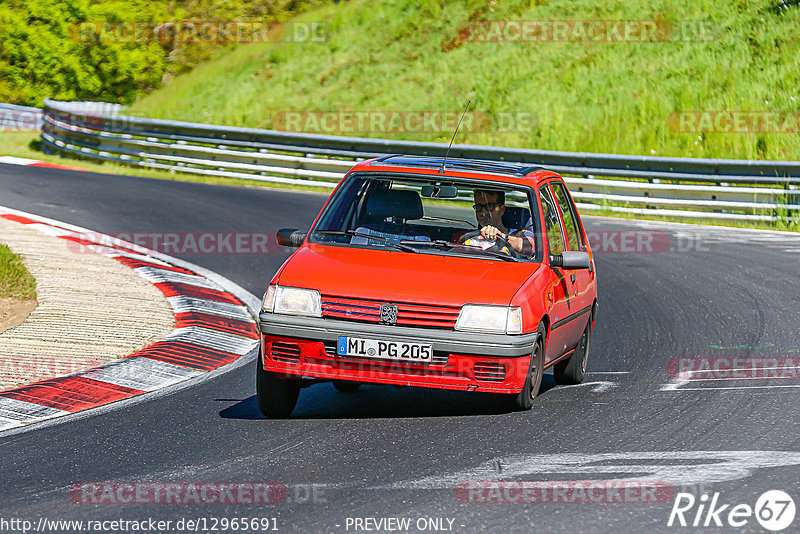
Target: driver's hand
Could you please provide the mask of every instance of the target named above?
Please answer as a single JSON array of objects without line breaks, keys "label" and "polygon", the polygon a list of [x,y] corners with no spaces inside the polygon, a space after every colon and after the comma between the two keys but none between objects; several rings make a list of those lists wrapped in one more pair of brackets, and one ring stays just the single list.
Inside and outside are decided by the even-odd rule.
[{"label": "driver's hand", "polygon": [[498,236],[503,238],[507,237],[495,227],[490,225],[488,225],[481,228],[480,232],[481,238],[493,240]]}]

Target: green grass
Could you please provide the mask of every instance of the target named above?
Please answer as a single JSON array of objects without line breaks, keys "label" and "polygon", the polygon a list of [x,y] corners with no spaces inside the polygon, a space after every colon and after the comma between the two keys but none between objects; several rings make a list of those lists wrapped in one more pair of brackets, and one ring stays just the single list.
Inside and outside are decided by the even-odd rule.
[{"label": "green grass", "polygon": [[[512,131],[460,132],[459,142],[558,150],[697,157],[796,160],[800,151],[800,133],[754,134],[677,133],[667,125],[671,112],[693,110],[800,111],[800,6],[776,12],[776,0],[737,0],[721,3],[708,0],[664,0],[646,5],[620,1],[580,3],[567,0],[458,1],[354,0],[304,14],[301,19],[327,21],[330,38],[323,43],[252,44],[229,49],[134,104],[131,110],[145,116],[231,125],[271,128],[278,110],[458,110],[471,98],[474,110],[496,118],[505,112],[533,113],[535,119],[516,125]],[[452,48],[459,27],[467,20],[551,20],[598,19],[633,20],[702,21],[710,28],[701,38],[685,41],[595,43],[591,42],[462,43]],[[421,134],[394,134],[387,137],[431,141],[447,141],[450,132]]]},{"label": "green grass", "polygon": [[7,245],[0,243],[0,298],[9,297],[23,299],[36,299],[36,282],[25,266],[22,260],[19,256],[12,253]]},{"label": "green grass", "polygon": [[[135,115],[238,126],[272,128],[277,111],[460,110],[467,99],[473,99],[472,110],[497,118],[507,112],[534,113],[533,121],[516,124],[513,131],[460,132],[457,142],[544,149],[694,157],[797,160],[800,153],[800,134],[680,134],[669,128],[668,119],[672,112],[690,110],[800,111],[800,6],[775,11],[776,0],[735,0],[722,4],[708,0],[662,0],[646,6],[620,1],[578,3],[565,0],[454,1],[352,0],[306,13],[295,20],[326,21],[330,38],[323,43],[250,44],[219,51],[213,58],[135,103],[130,110]],[[564,42],[486,43],[453,40],[466,20],[655,20],[704,22],[710,31],[695,40],[615,43]],[[0,153],[38,158],[110,173],[201,182],[320,191],[316,188],[165,172],[110,164],[78,163],[29,151],[24,140],[14,145],[12,136],[0,135]],[[425,141],[449,141],[449,132],[421,134],[354,134]],[[711,224],[798,231],[796,225],[709,220]],[[635,215],[639,218],[684,221],[680,218]]]}]

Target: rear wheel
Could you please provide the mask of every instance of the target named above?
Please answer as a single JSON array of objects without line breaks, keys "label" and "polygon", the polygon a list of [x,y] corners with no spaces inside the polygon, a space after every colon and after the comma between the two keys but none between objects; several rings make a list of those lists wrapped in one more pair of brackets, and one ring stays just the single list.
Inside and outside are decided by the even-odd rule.
[{"label": "rear wheel", "polygon": [[257,364],[256,380],[257,398],[258,406],[262,414],[268,418],[280,419],[288,417],[295,407],[299,396],[300,382],[296,379],[280,379],[274,373],[264,370],[260,357]]},{"label": "rear wheel", "polygon": [[512,396],[515,407],[520,410],[528,410],[532,407],[534,398],[537,396],[541,386],[543,373],[544,361],[545,333],[543,324],[539,329],[536,344],[530,360],[529,367],[524,387],[518,394]]},{"label": "rear wheel", "polygon": [[555,380],[557,384],[568,385],[580,384],[585,377],[591,340],[593,318],[593,314],[591,315],[579,342],[570,358],[554,365],[553,370]]},{"label": "rear wheel", "polygon": [[333,383],[334,388],[341,392],[348,393],[356,392],[360,388],[361,384],[359,382],[355,382],[335,380]]}]

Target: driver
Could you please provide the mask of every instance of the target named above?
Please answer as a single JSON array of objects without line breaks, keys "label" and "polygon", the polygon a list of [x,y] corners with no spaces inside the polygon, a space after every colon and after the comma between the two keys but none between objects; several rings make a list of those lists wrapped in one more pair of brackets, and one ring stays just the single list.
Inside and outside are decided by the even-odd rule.
[{"label": "driver", "polygon": [[[480,231],[479,235],[466,236],[462,244],[484,248],[492,245],[497,236],[504,238],[515,251],[527,255],[532,255],[534,250],[534,233],[529,229],[507,229],[502,221],[502,217],[506,210],[505,201],[505,191],[495,190],[475,189],[474,194],[474,208]],[[508,249],[504,244],[500,251],[510,254]]]}]

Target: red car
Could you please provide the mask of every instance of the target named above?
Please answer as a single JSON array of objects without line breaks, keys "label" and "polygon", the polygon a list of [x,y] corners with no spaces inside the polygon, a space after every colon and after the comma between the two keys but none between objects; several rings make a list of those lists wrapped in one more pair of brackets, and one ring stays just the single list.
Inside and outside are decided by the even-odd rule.
[{"label": "red car", "polygon": [[361,383],[377,383],[505,394],[517,409],[529,409],[540,388],[544,369],[552,366],[557,383],[572,384],[583,381],[597,308],[597,282],[591,249],[574,203],[560,175],[537,167],[485,161],[395,155],[362,162],[349,171],[329,198],[307,233],[285,228],[277,232],[280,244],[299,247],[275,274],[264,295],[260,317],[261,346],[257,374],[257,397],[260,410],[268,417],[286,417],[294,410],[301,387],[320,381],[332,381],[339,391],[355,391]]}]

